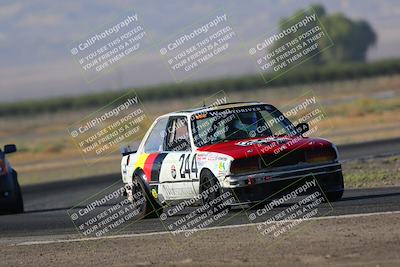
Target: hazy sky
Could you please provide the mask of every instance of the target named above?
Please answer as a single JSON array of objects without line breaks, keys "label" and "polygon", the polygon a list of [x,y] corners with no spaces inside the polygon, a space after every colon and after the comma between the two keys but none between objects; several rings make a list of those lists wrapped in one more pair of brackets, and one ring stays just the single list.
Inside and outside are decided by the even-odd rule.
[{"label": "hazy sky", "polygon": [[[2,0],[0,6],[0,102],[34,98],[44,98],[62,95],[79,94],[105,90],[116,90],[122,87],[130,87],[174,81],[159,51],[164,42],[190,25],[209,16],[217,10],[223,10],[228,16],[230,24],[236,34],[234,46],[221,60],[193,74],[190,79],[236,75],[247,73],[254,73],[256,69],[246,50],[251,44],[276,28],[279,18],[291,15],[296,10],[319,1],[295,0],[268,1],[264,0],[256,1],[186,1],[130,1],[118,0],[66,1],[46,0],[8,1]],[[87,82],[82,74],[83,70],[73,58],[70,51],[71,45],[102,29],[129,10],[135,10],[144,26],[146,33],[145,51],[132,55],[127,64],[117,64],[116,68],[93,82]],[[371,23],[378,35],[378,44],[368,52],[369,59],[398,57],[400,44],[400,5],[398,1],[349,0],[335,1],[320,1],[326,8],[328,13],[341,12],[354,19],[364,19]]]}]

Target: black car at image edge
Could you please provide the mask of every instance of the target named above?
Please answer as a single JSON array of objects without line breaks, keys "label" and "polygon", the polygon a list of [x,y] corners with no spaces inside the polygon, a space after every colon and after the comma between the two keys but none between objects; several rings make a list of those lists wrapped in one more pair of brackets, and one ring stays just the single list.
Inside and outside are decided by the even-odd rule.
[{"label": "black car at image edge", "polygon": [[6,158],[6,154],[14,153],[17,150],[15,144],[4,145],[4,150],[0,150],[0,214],[15,213],[22,213],[24,210],[23,200],[21,190],[17,178],[17,173]]}]

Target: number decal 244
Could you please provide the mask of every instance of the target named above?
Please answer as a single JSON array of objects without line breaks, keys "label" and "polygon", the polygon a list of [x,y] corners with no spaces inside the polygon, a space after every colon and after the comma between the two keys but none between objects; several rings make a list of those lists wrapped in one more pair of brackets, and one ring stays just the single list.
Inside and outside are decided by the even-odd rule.
[{"label": "number decal 244", "polygon": [[179,159],[180,163],[180,177],[183,178],[191,178],[191,176],[197,178],[198,172],[196,156],[196,154],[194,154],[190,163],[190,158],[191,154],[182,154]]}]

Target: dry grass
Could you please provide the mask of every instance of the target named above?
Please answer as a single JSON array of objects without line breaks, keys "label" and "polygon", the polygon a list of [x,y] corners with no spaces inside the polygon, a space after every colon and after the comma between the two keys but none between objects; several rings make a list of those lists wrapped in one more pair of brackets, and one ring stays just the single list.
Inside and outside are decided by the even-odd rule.
[{"label": "dry grass", "polygon": [[[247,101],[256,100],[271,103],[278,107],[284,106],[295,98],[311,90],[315,95],[327,114],[327,119],[321,122],[320,127],[327,130],[319,132],[322,136],[340,144],[382,139],[400,136],[400,75],[350,81],[334,82],[302,86],[281,87],[264,89],[265,88],[243,92],[227,93],[229,101]],[[25,184],[79,177],[104,173],[119,172],[119,157],[117,152],[102,160],[96,165],[87,165],[67,133],[67,127],[95,110],[86,110],[63,112],[36,116],[0,118],[0,124],[8,126],[0,130],[0,137],[3,144],[10,143],[17,143],[20,152],[10,156],[11,161],[20,174],[22,184]],[[189,99],[178,99],[171,101],[162,101],[143,103],[150,121],[157,115],[198,105],[208,96],[195,96]]]},{"label": "dry grass", "polygon": [[343,164],[343,170],[346,188],[364,188],[373,187],[396,186],[400,185],[400,156],[392,156],[392,157],[357,160],[347,162]]}]

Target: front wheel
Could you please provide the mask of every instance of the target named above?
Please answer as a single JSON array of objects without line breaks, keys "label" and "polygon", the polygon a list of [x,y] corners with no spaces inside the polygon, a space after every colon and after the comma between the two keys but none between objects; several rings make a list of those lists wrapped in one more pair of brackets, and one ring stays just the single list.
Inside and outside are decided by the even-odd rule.
[{"label": "front wheel", "polygon": [[325,193],[326,197],[329,202],[335,202],[341,200],[344,191],[342,189],[341,191],[331,192],[327,192]]},{"label": "front wheel", "polygon": [[337,177],[337,184],[340,189],[336,191],[328,192],[324,192],[326,196],[327,200],[327,201],[331,202],[335,202],[341,200],[344,192],[344,181],[342,173],[339,173],[341,174]]},{"label": "front wheel", "polygon": [[221,188],[219,183],[216,177],[212,173],[212,172],[208,170],[204,170],[201,174],[200,179],[200,192],[202,195],[202,205],[209,205],[210,208],[215,209],[219,211],[226,209],[230,209],[230,205],[226,204],[226,200],[222,198],[221,193]]}]

